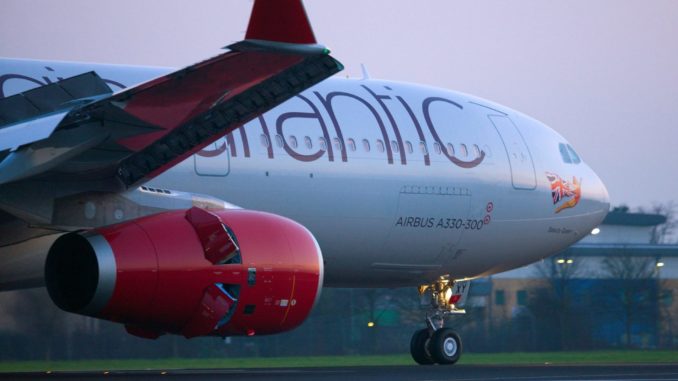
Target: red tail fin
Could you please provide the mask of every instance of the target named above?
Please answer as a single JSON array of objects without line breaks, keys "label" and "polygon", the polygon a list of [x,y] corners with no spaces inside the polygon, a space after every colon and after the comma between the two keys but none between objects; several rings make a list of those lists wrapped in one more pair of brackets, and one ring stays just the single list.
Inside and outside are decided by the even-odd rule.
[{"label": "red tail fin", "polygon": [[253,39],[280,42],[302,44],[315,44],[316,42],[311,26],[301,0],[255,0],[248,28],[246,35],[246,39]]}]

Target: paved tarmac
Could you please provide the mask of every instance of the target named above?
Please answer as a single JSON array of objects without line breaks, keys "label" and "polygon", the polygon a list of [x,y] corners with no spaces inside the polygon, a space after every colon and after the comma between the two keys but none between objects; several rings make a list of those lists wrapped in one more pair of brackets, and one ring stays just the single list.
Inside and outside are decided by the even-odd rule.
[{"label": "paved tarmac", "polygon": [[100,380],[104,379],[127,380],[225,380],[229,381],[246,380],[282,380],[373,381],[435,381],[458,380],[474,381],[479,380],[536,381],[540,380],[555,381],[595,381],[620,380],[637,381],[678,380],[678,363],[662,365],[575,365],[562,366],[550,365],[526,366],[490,366],[460,365],[448,367],[436,366],[347,367],[326,368],[242,369],[176,370],[158,371],[67,372],[41,373],[0,373],[0,380]]}]

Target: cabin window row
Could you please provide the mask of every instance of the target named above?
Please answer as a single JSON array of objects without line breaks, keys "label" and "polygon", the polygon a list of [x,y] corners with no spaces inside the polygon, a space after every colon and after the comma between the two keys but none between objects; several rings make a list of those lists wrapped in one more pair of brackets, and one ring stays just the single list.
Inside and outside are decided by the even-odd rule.
[{"label": "cabin window row", "polygon": [[[361,150],[364,152],[369,152],[373,149],[381,153],[386,151],[386,144],[383,140],[379,139],[373,142],[367,139],[363,139],[359,141],[349,137],[346,141],[347,151],[354,152]],[[470,145],[470,147],[463,143],[455,145],[451,143],[446,143],[444,147],[446,151],[450,156],[467,157],[472,154],[476,158],[481,156],[481,150],[477,144]],[[308,149],[313,149],[314,145],[314,141],[309,135],[299,139],[294,135],[287,136],[287,143],[293,150],[302,146]],[[425,142],[421,141],[417,145],[417,150],[423,154],[428,154],[429,150],[428,146]],[[415,150],[415,145],[409,141],[404,141],[404,148],[408,154],[413,154]],[[328,142],[323,136],[317,139],[317,147],[326,151]],[[439,155],[443,153],[443,149],[441,143],[433,142],[433,152]],[[330,139],[335,150],[342,150],[342,143],[339,138]],[[271,144],[267,135],[261,134],[260,142],[265,149]],[[389,143],[393,153],[398,154],[400,150],[398,143],[394,140]],[[284,138],[280,135],[275,135],[275,142],[278,147],[282,148],[284,144]]]}]

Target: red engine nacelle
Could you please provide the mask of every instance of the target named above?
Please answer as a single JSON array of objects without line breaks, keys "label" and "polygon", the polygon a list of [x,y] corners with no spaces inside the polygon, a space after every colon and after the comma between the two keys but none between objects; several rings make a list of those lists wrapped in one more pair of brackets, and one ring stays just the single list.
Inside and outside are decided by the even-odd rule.
[{"label": "red engine nacelle", "polygon": [[91,231],[70,233],[59,238],[50,249],[46,263],[45,277],[48,291],[55,304],[64,310],[123,323],[131,334],[152,338],[168,332],[191,337],[209,335],[219,336],[269,334],[289,330],[301,324],[309,314],[320,293],[323,274],[323,261],[317,242],[309,231],[298,223],[273,214],[244,210],[206,211],[197,207],[186,211],[166,212]]}]

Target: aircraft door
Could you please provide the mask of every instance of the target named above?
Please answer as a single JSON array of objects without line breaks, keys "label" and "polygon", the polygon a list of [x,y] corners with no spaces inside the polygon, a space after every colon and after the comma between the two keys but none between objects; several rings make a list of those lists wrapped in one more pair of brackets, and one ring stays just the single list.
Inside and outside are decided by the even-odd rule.
[{"label": "aircraft door", "polygon": [[205,148],[194,155],[194,166],[196,174],[203,176],[227,176],[230,171],[230,158],[228,146],[225,139],[221,138],[215,142],[205,147]]},{"label": "aircraft door", "polygon": [[536,175],[533,161],[528,147],[516,125],[507,116],[491,115],[489,117],[496,129],[503,142],[509,161],[512,179],[512,184],[515,189],[532,190],[536,188]]},{"label": "aircraft door", "polygon": [[454,260],[463,233],[466,228],[470,208],[471,194],[468,188],[449,186],[404,186],[400,192],[398,210],[393,226],[385,247],[391,263],[405,265],[444,265]]}]

